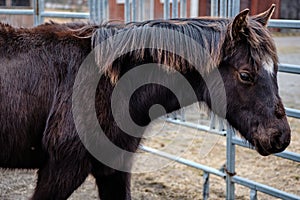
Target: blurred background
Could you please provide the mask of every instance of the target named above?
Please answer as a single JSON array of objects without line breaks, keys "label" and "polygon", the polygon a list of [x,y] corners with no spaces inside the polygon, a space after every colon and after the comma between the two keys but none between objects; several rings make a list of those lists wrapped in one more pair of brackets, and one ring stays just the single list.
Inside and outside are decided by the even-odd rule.
[{"label": "blurred background", "polygon": [[[276,3],[276,10],[272,17],[274,19],[300,19],[300,0],[266,0],[262,1],[258,0],[240,0],[238,4],[239,10],[250,8],[251,15],[253,15],[265,11],[272,3]],[[82,12],[89,12],[89,0],[45,0],[40,2],[44,3],[45,11],[59,11]],[[148,19],[154,19],[163,18],[164,15],[163,0],[143,0],[136,3],[142,2],[144,8],[141,12],[138,8],[137,10],[140,16],[139,20]],[[212,0],[186,0],[186,17],[208,16],[212,15]],[[124,20],[124,6],[125,0],[107,0],[107,16],[106,20]],[[32,9],[34,6],[35,0],[0,0],[0,9]],[[0,21],[9,21],[11,24],[23,26],[33,26],[33,18],[29,16],[14,16],[0,15]],[[172,0],[170,0],[170,7],[172,10]],[[180,12],[181,7],[178,7],[178,11]],[[172,13],[170,13],[170,17],[172,17]]]}]

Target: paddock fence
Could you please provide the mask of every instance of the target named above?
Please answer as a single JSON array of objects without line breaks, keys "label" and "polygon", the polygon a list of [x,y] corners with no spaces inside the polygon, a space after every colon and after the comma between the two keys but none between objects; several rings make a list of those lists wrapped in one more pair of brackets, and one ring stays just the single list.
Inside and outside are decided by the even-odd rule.
[{"label": "paddock fence", "polygon": [[[208,199],[209,195],[209,180],[211,174],[216,176],[223,177],[226,182],[226,199],[235,200],[235,183],[244,186],[250,189],[249,195],[251,200],[257,200],[257,191],[279,198],[284,199],[299,200],[300,196],[288,193],[272,187],[235,175],[236,151],[236,147],[241,147],[253,149],[252,146],[236,136],[235,131],[225,120],[220,119],[212,113],[209,126],[186,121],[184,117],[185,113],[183,109],[166,117],[167,122],[188,127],[194,129],[207,132],[207,133],[220,135],[226,137],[226,169],[217,169],[207,166],[155,149],[145,146],[139,148],[145,151],[203,171],[203,199]],[[109,0],[88,0],[89,12],[63,12],[45,11],[45,0],[32,0],[32,9],[0,9],[0,15],[32,15],[35,26],[44,22],[44,18],[64,18],[85,19],[97,22],[101,22],[108,19],[108,14]],[[168,20],[171,12],[173,18],[182,17],[187,17],[187,9],[190,9],[190,16],[196,16],[198,7],[200,6],[197,0],[190,0],[190,8],[187,8],[187,0],[164,0],[164,18]],[[240,10],[240,1],[236,0],[211,0],[211,16],[234,17]],[[124,0],[124,22],[143,20],[142,14],[145,9],[145,1],[141,0]],[[294,20],[273,19],[268,23],[270,28],[300,29],[300,20]],[[279,72],[282,73],[300,74],[300,66],[291,64],[279,64]],[[275,156],[294,161],[300,163],[300,153],[285,151],[280,153],[275,154]],[[286,108],[287,115],[292,118],[300,119],[300,110],[290,108]],[[150,0],[150,12],[154,12],[154,0]],[[178,13],[178,7],[180,7],[180,13]],[[172,9],[169,8],[172,2]]]}]

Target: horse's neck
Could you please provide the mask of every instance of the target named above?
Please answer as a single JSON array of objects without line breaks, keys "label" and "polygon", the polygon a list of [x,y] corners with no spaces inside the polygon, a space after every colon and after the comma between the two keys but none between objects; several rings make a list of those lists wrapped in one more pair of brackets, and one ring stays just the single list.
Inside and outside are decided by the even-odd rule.
[{"label": "horse's neck", "polygon": [[199,73],[193,72],[187,72],[189,73],[183,74],[182,79],[173,78],[174,74],[170,73],[168,83],[164,82],[165,80],[162,81],[161,85],[157,84],[149,84],[144,86],[140,88],[132,95],[130,105],[130,110],[132,117],[136,119],[140,125],[147,125],[152,120],[165,114],[170,113],[181,108],[192,104],[199,101],[205,101],[207,96],[206,87]]}]

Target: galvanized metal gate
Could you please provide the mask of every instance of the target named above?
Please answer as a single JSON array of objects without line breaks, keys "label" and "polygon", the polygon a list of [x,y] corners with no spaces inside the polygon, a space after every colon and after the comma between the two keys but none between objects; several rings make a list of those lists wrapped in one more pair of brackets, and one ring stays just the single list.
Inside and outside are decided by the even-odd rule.
[{"label": "galvanized metal gate", "polygon": [[[226,182],[226,199],[234,199],[235,184],[239,184],[244,186],[250,188],[250,200],[256,200],[258,191],[283,199],[300,199],[300,196],[295,195],[284,192],[272,187],[235,175],[235,152],[236,146],[248,148],[253,148],[235,135],[235,132],[231,126],[227,124],[225,129],[222,124],[218,130],[214,128],[217,122],[219,122],[213,114],[210,126],[206,126],[189,122],[184,120],[184,113],[182,110],[180,119],[175,119],[171,117],[166,119],[168,122],[185,126],[210,133],[225,136],[227,141],[226,155],[227,159],[226,164],[226,170],[222,171],[182,158],[145,146],[139,147],[143,150],[157,155],[203,171],[204,172],[203,199],[207,199],[209,192],[209,175],[211,174],[225,178]],[[59,12],[53,12],[45,11],[45,4],[44,0],[33,0],[33,8],[20,10],[12,9],[0,9],[0,14],[9,15],[33,15],[34,19],[34,26],[43,23],[45,17],[58,18],[65,18],[88,19],[96,22],[100,22],[108,19],[108,0],[89,0],[89,13]],[[212,16],[232,17],[239,12],[240,4],[239,0],[211,0],[211,12]],[[144,10],[144,0],[124,0],[125,6],[124,18],[126,22],[142,20],[142,14]],[[268,27],[281,28],[287,28],[300,29],[300,20],[271,20]],[[178,4],[180,7],[180,17],[187,17],[187,0],[178,0],[172,0],[172,17],[178,17]],[[279,71],[285,73],[300,74],[300,66],[288,64],[279,64]],[[286,159],[300,163],[300,154],[292,152],[285,151],[274,155]],[[289,117],[300,119],[300,110],[288,108],[286,108],[286,112]],[[170,0],[164,0],[164,18],[170,18]],[[195,16],[197,10],[199,5],[197,0],[191,0],[191,16]],[[154,6],[154,0],[150,0],[150,11],[153,12]]]}]

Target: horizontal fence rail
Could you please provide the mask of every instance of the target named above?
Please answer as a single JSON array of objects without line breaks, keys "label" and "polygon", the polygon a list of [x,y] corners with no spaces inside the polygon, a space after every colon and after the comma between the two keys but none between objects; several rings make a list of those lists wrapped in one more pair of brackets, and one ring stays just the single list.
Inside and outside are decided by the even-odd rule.
[{"label": "horizontal fence rail", "polygon": [[15,9],[0,9],[0,15],[34,15],[34,10],[32,9],[23,9],[19,10]]},{"label": "horizontal fence rail", "polygon": [[[253,200],[257,199],[257,191],[271,195],[278,198],[295,200],[299,200],[300,196],[290,194],[272,187],[249,180],[234,174],[235,172],[235,147],[239,146],[251,149],[255,149],[250,144],[235,135],[235,131],[227,123],[226,130],[223,126],[224,122],[212,115],[209,126],[194,123],[186,121],[184,116],[184,112],[182,111],[179,119],[170,117],[164,119],[169,123],[185,126],[194,129],[226,137],[227,144],[226,145],[226,169],[216,169],[155,149],[141,145],[140,147],[143,151],[151,153],[155,155],[204,171],[203,199],[207,199],[209,191],[209,173],[226,179],[226,199],[234,199],[234,184],[238,184],[250,188],[250,199]],[[96,22],[101,22],[108,19],[108,14],[109,0],[88,0],[89,12],[63,12],[45,11],[44,4],[44,0],[33,0],[33,9],[0,9],[0,15],[33,15],[34,19],[34,26],[43,23],[45,17],[50,18],[64,18],[87,19]],[[211,16],[233,17],[240,11],[240,1],[236,0],[211,0]],[[124,0],[124,21],[128,22],[132,21],[143,20],[143,14],[146,3],[142,0]],[[180,14],[180,17],[187,17],[187,0],[165,0],[163,6],[163,16],[166,20],[171,17],[176,18]],[[279,28],[300,29],[300,20],[271,19],[268,25],[271,28]],[[284,64],[279,64],[279,71],[285,73],[300,74],[300,65]],[[287,151],[279,153],[273,155],[296,162],[300,162],[300,154]],[[290,117],[300,119],[300,110],[290,108],[286,108],[286,114]],[[197,16],[199,6],[199,2],[191,0],[190,14],[193,17]],[[150,18],[154,18],[154,0],[150,0]],[[177,12],[180,5],[180,12]],[[170,6],[172,1],[172,11]],[[215,127],[218,122],[218,128]]]},{"label": "horizontal fence rail", "polygon": [[292,20],[276,19],[271,19],[268,24],[268,27],[273,28],[281,28],[296,29],[300,29],[300,25],[299,20]]},{"label": "horizontal fence rail", "polygon": [[233,176],[232,180],[233,182],[244,186],[256,191],[259,191],[272,196],[286,200],[299,200],[300,196],[294,195],[277,189],[251,180],[238,176]]},{"label": "horizontal fence rail", "polygon": [[299,120],[300,116],[300,110],[290,108],[286,108],[286,112],[287,116],[295,118],[298,118]]},{"label": "horizontal fence rail", "polygon": [[282,72],[296,74],[300,74],[300,65],[284,64],[279,64],[279,71]]},{"label": "horizontal fence rail", "polygon": [[70,18],[85,19],[89,19],[90,17],[89,13],[79,12],[75,13],[74,11],[74,13],[70,12],[55,12],[51,11],[53,12],[43,12],[39,15],[42,17],[60,18]]},{"label": "horizontal fence rail", "polygon": [[149,152],[151,153],[167,159],[183,164],[194,168],[199,169],[205,172],[209,173],[225,178],[226,176],[226,174],[222,172],[221,171],[204,165],[194,162],[190,160],[185,159],[171,154],[165,153],[167,152],[160,151],[156,149],[142,145],[139,148],[142,150],[146,151],[144,152]]},{"label": "horizontal fence rail", "polygon": [[[89,13],[81,12],[62,12],[50,11],[44,12],[46,11],[39,13],[39,16],[43,17],[62,18],[72,18],[85,19],[89,19],[90,15]],[[34,10],[32,9],[25,9],[21,10],[13,9],[0,9],[0,15],[32,15],[34,14]]]}]

